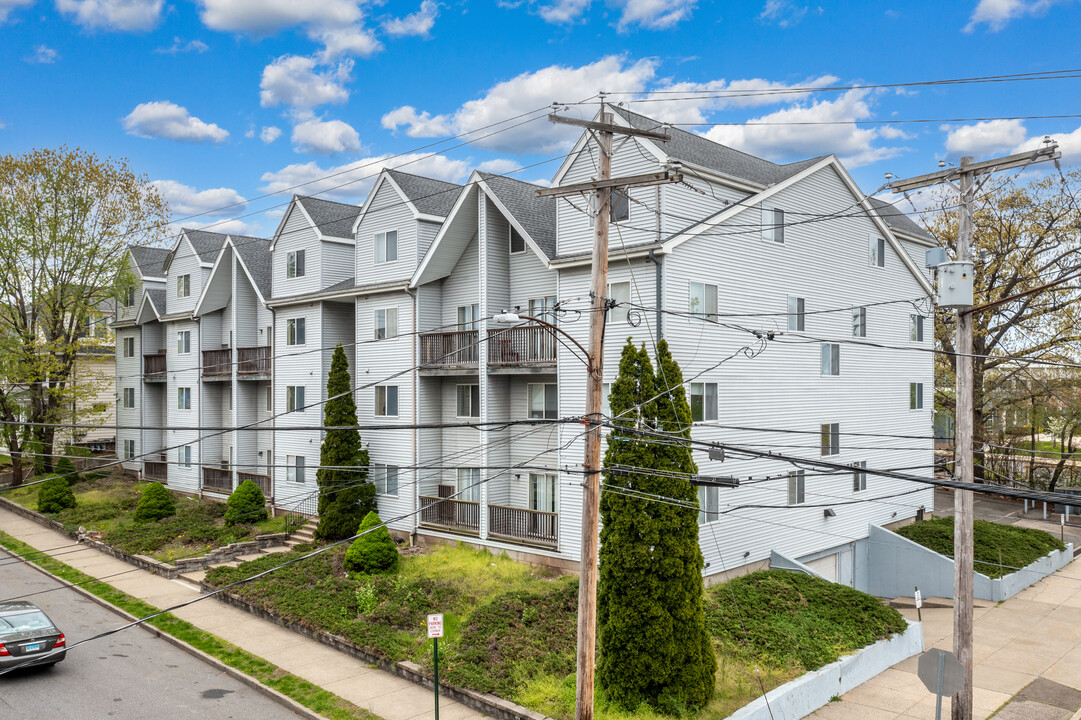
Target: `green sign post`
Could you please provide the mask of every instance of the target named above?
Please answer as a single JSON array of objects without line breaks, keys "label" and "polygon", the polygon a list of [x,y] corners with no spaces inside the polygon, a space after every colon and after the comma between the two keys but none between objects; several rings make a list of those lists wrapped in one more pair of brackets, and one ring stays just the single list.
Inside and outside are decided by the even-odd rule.
[{"label": "green sign post", "polygon": [[439,720],[439,668],[438,639],[444,635],[443,614],[431,614],[427,616],[427,629],[428,637],[433,639],[434,690],[434,720]]}]

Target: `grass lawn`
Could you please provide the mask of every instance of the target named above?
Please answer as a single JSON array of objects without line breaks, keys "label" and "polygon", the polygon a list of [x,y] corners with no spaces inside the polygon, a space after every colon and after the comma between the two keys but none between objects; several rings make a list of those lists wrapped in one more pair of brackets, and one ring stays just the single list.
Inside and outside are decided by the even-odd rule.
[{"label": "grass lawn", "polygon": [[[147,555],[164,562],[205,554],[211,549],[266,533],[287,531],[287,518],[273,518],[256,523],[226,526],[224,522],[225,504],[211,500],[174,495],[177,511],[176,515],[154,522],[143,523],[131,520],[140,492],[147,485],[109,475],[78,482],[72,487],[77,503],[76,507],[50,516],[72,530],[82,527],[99,533],[102,541],[130,553]],[[36,511],[39,484],[5,491],[4,497]]]},{"label": "grass lawn", "polygon": [[[1037,456],[1047,457],[1053,459],[1057,459],[1063,453],[1067,451],[1058,441],[1048,441],[1040,440],[1035,443],[1035,447],[1033,448],[1031,441],[1020,441],[1015,444],[1018,449],[1035,449],[1037,452]],[[1077,450],[1070,456],[1074,459],[1081,459],[1081,450]]]},{"label": "grass lawn", "polygon": [[[441,643],[441,676],[447,683],[493,693],[560,720],[574,716],[578,579],[549,573],[484,551],[458,546],[437,546],[424,553],[404,556],[398,575],[349,577],[342,569],[344,546],[289,567],[234,590],[251,603],[272,610],[296,622],[346,637],[367,651],[392,660],[411,660],[431,669],[431,643],[423,635],[425,614],[443,611],[447,635]],[[697,716],[705,719],[722,718],[769,690],[907,626],[900,614],[864,593],[804,575],[782,571],[761,571],[709,589],[706,596],[707,625],[719,659],[715,700]],[[264,558],[232,568],[210,569],[205,580],[218,586],[253,575],[303,553]],[[596,716],[601,720],[662,717],[643,707],[628,712],[608,705],[599,687]]]},{"label": "grass lawn", "polygon": [[[1054,550],[1065,550],[1065,545],[1051,534],[1041,530],[998,524],[982,520],[974,520],[974,570],[993,578],[1002,577],[1028,565]],[[954,520],[950,518],[932,518],[900,528],[896,532],[906,538],[948,557],[952,557],[954,549]]]}]

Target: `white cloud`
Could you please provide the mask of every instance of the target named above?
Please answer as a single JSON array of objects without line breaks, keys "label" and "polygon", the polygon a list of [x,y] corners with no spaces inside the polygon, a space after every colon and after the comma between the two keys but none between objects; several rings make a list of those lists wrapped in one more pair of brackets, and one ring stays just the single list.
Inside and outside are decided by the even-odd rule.
[{"label": "white cloud", "polygon": [[193,116],[184,108],[168,101],[155,101],[140,104],[122,120],[122,124],[128,134],[146,138],[161,138],[191,142],[223,142],[230,133],[213,123],[207,123]]},{"label": "white cloud", "polygon": [[981,24],[986,24],[991,32],[996,32],[1002,29],[1011,21],[1027,15],[1041,15],[1052,6],[1064,0],[1034,0],[1030,2],[1023,0],[980,0],[973,12],[968,23],[964,28],[964,32],[971,33]]},{"label": "white cloud", "polygon": [[[871,117],[872,113],[865,99],[869,92],[865,90],[849,90],[833,101],[818,101],[808,106],[800,105],[783,109],[749,121],[743,125],[713,127],[706,134],[707,138],[760,157],[777,161],[802,159],[825,154],[835,154],[850,168],[895,156],[901,152],[901,148],[881,147],[873,144],[881,136],[877,129],[860,128],[854,121]],[[808,125],[779,123],[823,123]]]},{"label": "white cloud", "polygon": [[327,103],[343,103],[349,98],[349,92],[342,84],[349,81],[353,64],[351,60],[344,60],[333,67],[321,72],[317,70],[318,63],[315,58],[293,55],[283,55],[264,68],[260,85],[260,99],[262,107],[271,107],[281,104],[302,108],[310,108]]},{"label": "white cloud", "polygon": [[51,64],[55,63],[59,56],[57,51],[44,45],[38,45],[34,47],[34,51],[32,55],[27,57],[26,61],[31,63],[46,64]]},{"label": "white cloud", "polygon": [[782,28],[794,26],[800,22],[810,9],[808,6],[802,6],[786,0],[767,0],[758,18],[765,22],[775,24]]},{"label": "white cloud", "polygon": [[195,52],[200,54],[207,51],[209,47],[207,44],[197,39],[186,42],[180,37],[174,37],[172,46],[155,49],[154,53],[175,55],[180,53]]},{"label": "white cloud", "polygon": [[394,18],[386,21],[383,25],[384,29],[389,35],[397,37],[402,36],[415,36],[428,37],[438,14],[438,4],[432,0],[423,0],[418,11],[401,18]]},{"label": "white cloud", "polygon": [[266,144],[271,144],[280,137],[282,133],[281,129],[275,126],[264,126],[260,134],[260,139]]},{"label": "white cloud", "polygon": [[345,122],[338,120],[323,121],[316,118],[311,118],[298,123],[294,126],[291,139],[297,151],[317,155],[330,155],[348,152],[359,152],[361,146],[358,132]]},{"label": "white cloud", "polygon": [[564,24],[576,21],[591,4],[591,0],[556,0],[553,4],[542,6],[538,11],[541,17],[547,22],[555,24]]},{"label": "white cloud", "polygon": [[153,29],[160,20],[164,0],[56,0],[56,7],[61,13],[71,16],[76,24],[89,28],[96,28],[125,31],[140,31]]},{"label": "white cloud", "polygon": [[323,30],[316,33],[313,38],[324,44],[324,49],[320,54],[320,60],[325,63],[329,63],[343,56],[353,55],[363,57],[368,57],[381,50],[383,46],[369,29],[358,26],[348,26],[348,27]]},{"label": "white cloud", "polygon": [[[619,9],[620,15],[616,25],[618,30],[625,31],[634,26],[657,30],[670,28],[690,16],[696,5],[695,0],[610,0],[609,4]],[[589,9],[592,0],[555,0],[549,4],[540,6],[538,13],[545,21],[555,24],[567,24],[575,22]]]},{"label": "white cloud", "polygon": [[521,168],[521,162],[503,158],[497,158],[483,162],[477,166],[477,169],[486,172],[490,172],[496,174],[506,174]]},{"label": "white cloud", "polygon": [[295,192],[308,195],[319,193],[323,197],[344,202],[359,203],[371,188],[375,178],[384,167],[402,167],[403,171],[452,182],[460,182],[468,175],[469,161],[450,159],[442,155],[428,155],[414,154],[391,158],[383,156],[362,159],[338,166],[323,168],[313,162],[289,165],[277,171],[264,173],[260,178],[265,184],[260,188],[261,192],[278,193]]},{"label": "white cloud", "polygon": [[32,5],[35,0],[0,0],[0,23],[5,22],[12,11],[20,7]]},{"label": "white cloud", "polygon": [[[224,187],[208,189],[200,191],[193,187],[171,180],[156,180],[151,183],[168,202],[173,213],[187,216],[207,214],[214,216],[236,213],[246,205],[247,200],[234,189]],[[222,210],[226,206],[233,206]]]},{"label": "white cloud", "polygon": [[[468,101],[452,113],[432,116],[426,111],[418,114],[412,106],[399,107],[383,116],[383,127],[394,130],[405,125],[406,133],[414,137],[436,137],[467,132],[543,108],[554,101],[566,99],[568,91],[579,94],[586,88],[601,89],[611,92],[641,92],[655,73],[656,61],[648,58],[628,65],[622,57],[609,56],[588,65],[575,68],[554,65],[495,84],[481,99]],[[551,124],[539,113],[538,119],[516,127],[510,126],[522,122],[520,118],[502,125],[506,130],[476,141],[476,146],[499,152],[524,153],[551,153],[569,148],[581,132],[574,127]],[[486,135],[500,128],[488,128],[477,135]],[[579,110],[586,115],[593,115],[591,108]]]},{"label": "white cloud", "polygon": [[955,126],[945,125],[940,128],[948,133],[945,144],[948,153],[972,155],[978,159],[1013,147],[1024,141],[1027,134],[1022,120],[992,120],[969,125]]},{"label": "white cloud", "polygon": [[[1049,135],[1057,144],[1062,155],[1061,163],[1070,165],[1081,163],[1081,126],[1069,133],[1053,133]],[[1035,135],[1022,142],[1012,149],[1013,153],[1025,152],[1039,148],[1043,146],[1044,135]]]}]

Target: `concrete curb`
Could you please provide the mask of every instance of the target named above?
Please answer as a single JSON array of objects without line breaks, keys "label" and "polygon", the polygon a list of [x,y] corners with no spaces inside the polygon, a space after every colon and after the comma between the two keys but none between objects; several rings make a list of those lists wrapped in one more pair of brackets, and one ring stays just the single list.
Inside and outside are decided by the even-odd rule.
[{"label": "concrete curb", "polygon": [[[244,684],[308,720],[326,720],[328,719],[285,695],[263,684],[257,680],[227,665],[210,655],[181,640],[150,625],[141,622],[138,627],[178,648]],[[64,586],[76,592],[102,607],[131,622],[138,618],[83,588],[53,574],[34,563],[5,548],[0,547],[1,550]]]}]

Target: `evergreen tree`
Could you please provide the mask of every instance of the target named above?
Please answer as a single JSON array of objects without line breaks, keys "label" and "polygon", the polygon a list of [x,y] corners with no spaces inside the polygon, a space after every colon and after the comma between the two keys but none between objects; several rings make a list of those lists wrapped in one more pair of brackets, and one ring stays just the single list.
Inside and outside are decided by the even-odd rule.
[{"label": "evergreen tree", "polygon": [[[319,523],[314,534],[316,539],[334,541],[352,536],[366,515],[376,509],[374,484],[366,481],[368,476],[369,454],[362,446],[359,431],[355,428],[327,430],[321,447],[320,466],[316,476],[320,491],[318,505]],[[340,342],[334,352],[327,387],[329,400],[325,404],[324,426],[354,426],[358,423],[347,357]]]},{"label": "evergreen tree", "polygon": [[42,513],[59,513],[66,509],[76,507],[76,499],[72,490],[66,479],[58,476],[53,476],[40,485],[38,492],[38,511]]},{"label": "evergreen tree", "polygon": [[[598,597],[599,660],[596,676],[611,701],[632,710],[645,703],[659,711],[676,714],[705,707],[715,688],[716,659],[705,626],[702,578],[703,560],[698,542],[697,501],[695,489],[684,476],[698,472],[687,443],[669,440],[663,445],[632,430],[660,431],[690,439],[691,414],[682,385],[682,374],[663,340],[658,346],[657,375],[644,348],[636,349],[629,340],[622,352],[618,377],[612,386],[609,401],[615,426],[608,434],[604,478],[611,490],[601,494],[602,521]],[[690,504],[689,508],[617,491],[622,489],[672,498]],[[653,470],[676,474],[676,478],[652,474]]]},{"label": "evergreen tree", "polygon": [[227,525],[244,524],[252,524],[268,519],[268,513],[265,506],[266,502],[265,497],[257,485],[252,480],[245,480],[232,492],[227,501],[227,509],[224,515],[224,520]]},{"label": "evergreen tree", "polygon": [[175,502],[167,489],[159,482],[152,482],[142,489],[133,517],[136,521],[143,522],[157,521],[176,514]]},{"label": "evergreen tree", "polygon": [[368,574],[379,573],[391,573],[397,571],[399,565],[400,557],[395,543],[386,527],[378,527],[382,522],[376,512],[370,512],[365,518],[356,532],[361,533],[371,530],[357,538],[352,544],[346,554],[343,565],[346,570]]}]

